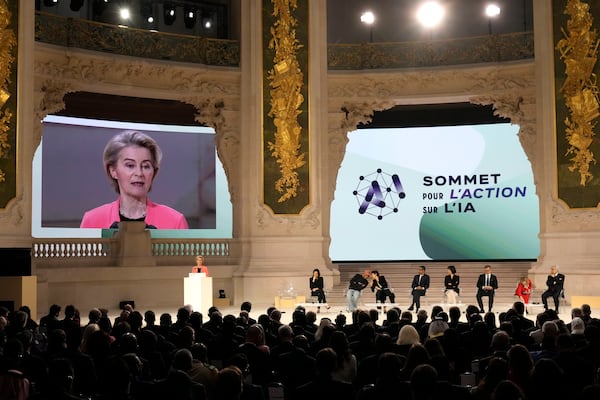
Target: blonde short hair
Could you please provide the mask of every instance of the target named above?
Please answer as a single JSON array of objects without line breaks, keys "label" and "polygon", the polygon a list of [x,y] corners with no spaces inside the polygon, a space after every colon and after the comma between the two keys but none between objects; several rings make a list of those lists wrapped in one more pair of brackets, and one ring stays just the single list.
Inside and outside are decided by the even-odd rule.
[{"label": "blonde short hair", "polygon": [[111,138],[106,145],[103,152],[103,159],[105,172],[114,190],[118,193],[120,192],[117,180],[113,178],[110,172],[110,168],[116,166],[121,152],[124,148],[132,146],[138,146],[148,149],[150,153],[152,165],[154,169],[154,178],[158,173],[162,157],[162,151],[154,139],[142,132],[133,130],[127,130],[119,133]]}]

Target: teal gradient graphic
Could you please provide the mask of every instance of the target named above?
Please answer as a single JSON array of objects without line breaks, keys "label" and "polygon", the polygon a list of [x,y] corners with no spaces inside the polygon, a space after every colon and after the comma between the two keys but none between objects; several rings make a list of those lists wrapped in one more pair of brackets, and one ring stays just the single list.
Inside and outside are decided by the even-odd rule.
[{"label": "teal gradient graphic", "polygon": [[[330,257],[334,262],[355,261],[404,261],[449,260],[465,261],[500,260],[531,260],[539,257],[539,200],[536,194],[531,165],[518,139],[519,126],[502,123],[498,124],[415,128],[362,129],[350,133],[345,156],[338,174],[330,218]],[[361,212],[360,205],[366,208],[357,188],[373,186],[391,194],[395,189],[373,172],[379,170],[399,178],[405,195],[394,207],[398,210],[387,213]]]}]

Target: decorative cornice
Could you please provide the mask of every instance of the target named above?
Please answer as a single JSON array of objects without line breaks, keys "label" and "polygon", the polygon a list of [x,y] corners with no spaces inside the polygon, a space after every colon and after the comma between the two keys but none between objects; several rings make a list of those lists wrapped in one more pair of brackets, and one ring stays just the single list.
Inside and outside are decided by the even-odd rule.
[{"label": "decorative cornice", "polygon": [[35,124],[35,141],[36,145],[40,143],[42,132],[42,127],[41,122],[47,115],[63,110],[65,106],[64,99],[65,94],[79,90],[75,84],[58,79],[43,79],[35,81],[35,94],[34,113],[35,121],[41,121]]},{"label": "decorative cornice", "polygon": [[504,93],[496,96],[492,95],[488,96],[478,96],[470,98],[470,102],[474,104],[488,105],[492,105],[494,110],[494,114],[500,117],[510,119],[511,122],[520,126],[519,138],[530,161],[533,162],[535,158],[535,151],[534,147],[535,135],[535,98],[531,91],[524,92],[522,91],[514,91],[511,93]]},{"label": "decorative cornice", "polygon": [[313,205],[306,208],[298,215],[296,214],[288,216],[279,214],[275,215],[261,203],[257,204],[256,221],[259,228],[264,231],[268,231],[271,234],[283,233],[288,234],[300,235],[304,232],[309,231],[313,232],[319,229],[321,226],[320,212],[318,208]]},{"label": "decorative cornice", "polygon": [[342,72],[329,73],[329,97],[334,99],[339,98],[341,102],[354,99],[366,99],[369,104],[372,100],[389,99],[398,104],[408,104],[410,99],[418,98],[422,99],[435,96],[448,98],[455,97],[469,97],[479,94],[484,95],[492,92],[522,90],[535,90],[535,79],[533,62],[525,64],[509,64],[501,66],[485,66],[457,67],[453,69],[437,70],[427,69],[416,71],[371,71],[340,73]]},{"label": "decorative cornice", "polygon": [[239,96],[239,73],[235,71],[215,71],[203,70],[159,62],[154,63],[124,58],[103,57],[81,53],[74,53],[61,56],[54,52],[42,52],[36,58],[34,71],[37,76],[60,77],[66,81],[80,82],[87,85],[112,84],[122,86],[126,82],[128,87],[149,88],[156,90],[167,90],[172,93],[171,97],[178,97],[186,93],[201,94],[214,98],[229,96]]},{"label": "decorative cornice", "polygon": [[10,224],[15,227],[20,226],[24,219],[23,200],[23,192],[21,191],[15,198],[11,199],[7,205],[0,214],[0,223],[5,224]]},{"label": "decorative cornice", "polygon": [[551,222],[554,227],[563,230],[568,227],[576,231],[591,231],[598,232],[597,228],[600,224],[600,214],[597,209],[568,209],[564,203],[554,198],[549,201],[551,209]]}]

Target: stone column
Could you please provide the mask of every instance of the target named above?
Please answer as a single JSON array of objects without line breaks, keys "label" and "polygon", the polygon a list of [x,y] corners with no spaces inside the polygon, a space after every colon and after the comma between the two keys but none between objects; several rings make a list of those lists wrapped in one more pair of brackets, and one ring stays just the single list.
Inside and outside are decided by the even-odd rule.
[{"label": "stone column", "polygon": [[[564,166],[565,154],[559,154],[557,149],[563,147],[566,140],[566,133],[561,119],[557,119],[556,114],[557,89],[564,78],[555,79],[554,63],[563,62],[558,58],[560,54],[556,51],[557,37],[553,29],[553,21],[558,13],[563,13],[556,7],[560,4],[565,5],[566,1],[548,2],[544,0],[534,0],[536,77],[537,121],[537,132],[540,137],[536,150],[540,157],[539,169],[543,172],[538,175],[537,187],[540,200],[540,257],[537,264],[531,269],[538,295],[544,290],[546,277],[552,265],[559,265],[560,272],[565,273],[565,293],[569,303],[571,296],[597,294],[597,288],[600,283],[600,269],[597,264],[600,259],[600,213],[597,206],[578,209],[559,198],[559,185],[567,184],[569,172]],[[600,15],[594,15],[594,26],[598,26]],[[579,184],[578,178],[573,181]],[[581,190],[573,186],[573,190]],[[557,146],[560,141],[563,145]]]},{"label": "stone column", "polygon": [[234,205],[236,209],[236,226],[240,247],[240,266],[234,274],[236,303],[247,300],[272,302],[278,292],[291,290],[301,294],[308,294],[308,279],[315,267],[320,268],[327,287],[332,286],[339,277],[338,271],[331,268],[328,256],[329,235],[328,226],[330,205],[322,201],[323,187],[330,184],[325,178],[328,174],[326,169],[327,147],[327,91],[326,4],[324,0],[302,2],[308,9],[308,15],[302,14],[298,25],[307,29],[307,43],[302,43],[308,50],[302,73],[307,77],[304,90],[307,115],[303,115],[306,125],[302,126],[306,147],[302,149],[307,155],[307,170],[300,183],[308,192],[306,205],[285,212],[285,206],[269,204],[265,197],[265,185],[274,185],[273,175],[264,170],[266,164],[273,165],[272,154],[265,151],[264,122],[265,106],[265,71],[274,68],[273,60],[266,57],[269,52],[264,47],[265,35],[271,35],[269,27],[263,27],[263,22],[272,18],[273,4],[288,6],[289,0],[251,0],[242,2],[241,16],[242,26],[242,60],[241,141],[240,145],[238,203]]}]

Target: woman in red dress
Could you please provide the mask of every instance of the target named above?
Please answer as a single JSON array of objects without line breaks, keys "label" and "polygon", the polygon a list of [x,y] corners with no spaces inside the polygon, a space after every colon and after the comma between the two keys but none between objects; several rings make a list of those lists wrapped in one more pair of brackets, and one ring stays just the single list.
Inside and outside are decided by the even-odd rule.
[{"label": "woman in red dress", "polygon": [[525,305],[526,313],[527,309],[532,290],[532,282],[527,276],[523,276],[520,280],[515,291],[515,296],[519,297],[519,298]]}]

